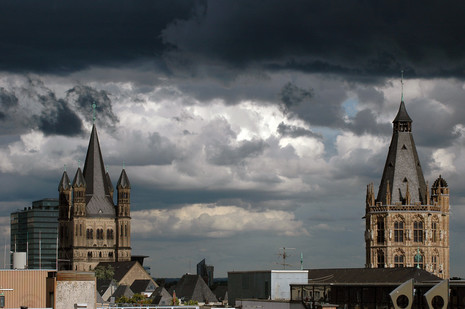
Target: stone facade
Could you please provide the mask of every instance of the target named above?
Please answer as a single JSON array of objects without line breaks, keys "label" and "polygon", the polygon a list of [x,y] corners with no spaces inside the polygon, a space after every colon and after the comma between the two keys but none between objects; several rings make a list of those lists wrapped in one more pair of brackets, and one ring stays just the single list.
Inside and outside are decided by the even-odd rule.
[{"label": "stone facade", "polygon": [[373,184],[367,185],[366,204],[366,229],[365,233],[366,251],[366,268],[418,267],[426,270],[442,278],[449,278],[450,274],[449,263],[449,215],[450,209],[448,184],[441,176],[437,178],[430,190],[425,182],[412,135],[412,121],[408,115],[403,100],[397,116],[394,121],[393,134],[390,147],[378,193],[376,199]]},{"label": "stone facade", "polygon": [[117,183],[117,202],[115,206],[113,196],[114,190],[108,173],[106,173],[101,153],[96,127],[93,126],[83,172],[79,167],[71,184],[66,171],[64,172],[58,188],[59,194],[59,270],[91,271],[100,262],[131,261],[130,228],[131,224],[130,209],[130,184],[124,168]]}]

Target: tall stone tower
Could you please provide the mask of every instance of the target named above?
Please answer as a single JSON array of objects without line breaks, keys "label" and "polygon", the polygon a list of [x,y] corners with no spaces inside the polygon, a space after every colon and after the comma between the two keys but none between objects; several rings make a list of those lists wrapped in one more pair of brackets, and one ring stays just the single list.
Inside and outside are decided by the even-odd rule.
[{"label": "tall stone tower", "polygon": [[449,189],[446,181],[440,176],[434,182],[430,191],[425,181],[412,134],[412,123],[402,99],[398,113],[393,122],[393,131],[392,138],[377,196],[375,199],[374,187],[372,183],[367,186],[365,219],[366,223],[365,239],[366,245],[366,268],[418,267],[424,269],[442,278],[450,278],[449,261]]},{"label": "tall stone tower", "polygon": [[78,168],[71,184],[66,170],[63,174],[58,188],[59,194],[59,269],[83,271],[91,270],[100,262],[131,261],[130,234],[130,184],[124,167],[121,173],[117,186],[118,194],[116,206],[113,201],[113,194],[114,190],[109,175],[105,171],[96,128],[94,124],[92,131],[86,157],[83,171]]}]

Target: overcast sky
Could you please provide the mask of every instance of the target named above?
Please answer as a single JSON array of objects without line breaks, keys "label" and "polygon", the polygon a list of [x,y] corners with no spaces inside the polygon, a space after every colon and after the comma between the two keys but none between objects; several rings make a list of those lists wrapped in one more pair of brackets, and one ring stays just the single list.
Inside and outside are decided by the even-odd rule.
[{"label": "overcast sky", "polygon": [[85,158],[92,122],[92,102],[97,102],[97,125],[104,162],[115,185],[124,164],[132,186],[132,254],[151,256],[147,261],[154,277],[180,277],[183,273],[196,271],[195,265],[204,258],[215,267],[215,277],[225,277],[228,271],[280,269],[279,247],[293,248],[287,262],[297,269],[302,251],[304,268],[365,267],[364,220],[366,185],[372,181],[378,188],[391,137],[393,121],[401,99],[400,70],[404,70],[404,96],[425,177],[431,183],[441,174],[451,189],[451,276],[465,276],[463,235],[465,231],[465,148],[465,2],[461,1],[186,1],[124,1],[116,0],[68,1],[1,1],[0,11],[0,233],[9,245],[9,214],[43,198],[58,197],[57,187],[65,165],[71,178]]}]

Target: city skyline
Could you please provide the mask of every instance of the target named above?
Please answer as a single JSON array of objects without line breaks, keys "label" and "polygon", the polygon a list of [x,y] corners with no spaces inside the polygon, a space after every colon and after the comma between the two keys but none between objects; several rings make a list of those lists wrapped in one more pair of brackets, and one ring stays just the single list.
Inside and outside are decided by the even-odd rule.
[{"label": "city skyline", "polygon": [[0,60],[0,231],[8,242],[10,213],[31,205],[31,201],[58,197],[58,183],[65,167],[72,178],[79,165],[82,169],[93,120],[92,103],[97,104],[96,119],[103,159],[114,184],[123,165],[131,181],[132,254],[150,256],[147,262],[154,277],[177,277],[187,272],[195,273],[195,264],[204,258],[215,267],[215,276],[224,277],[228,271],[279,268],[279,247],[296,248],[287,262],[299,268],[302,251],[305,268],[361,267],[365,266],[364,223],[366,184],[374,182],[376,194],[387,154],[394,120],[401,100],[400,71],[404,70],[404,102],[413,121],[412,130],[426,180],[431,184],[440,174],[451,186],[451,276],[465,276],[465,267],[460,258],[465,252],[461,237],[465,229],[464,145],[465,141],[465,61],[461,39],[465,21],[461,17],[465,4],[457,1],[449,5],[379,2],[363,3],[296,1],[196,1],[114,1],[62,3],[47,0],[0,3],[1,30]]}]

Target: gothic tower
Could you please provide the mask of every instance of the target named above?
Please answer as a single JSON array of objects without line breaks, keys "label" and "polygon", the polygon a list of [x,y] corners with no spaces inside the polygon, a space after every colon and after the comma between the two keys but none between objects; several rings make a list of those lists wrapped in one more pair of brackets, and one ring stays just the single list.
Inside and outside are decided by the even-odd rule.
[{"label": "gothic tower", "polygon": [[377,196],[376,199],[373,184],[367,185],[366,204],[366,229],[365,233],[366,251],[366,268],[405,267],[417,267],[422,268],[442,278],[449,278],[449,189],[446,181],[440,176],[434,183],[430,192],[424,178],[418,155],[412,135],[412,122],[402,99],[398,113],[393,122],[393,134]]},{"label": "gothic tower", "polygon": [[65,269],[83,271],[91,270],[100,262],[131,261],[130,235],[130,202],[129,198],[130,188],[129,180],[123,168],[118,185],[118,202],[116,206],[113,201],[113,194],[114,190],[109,175],[105,171],[96,128],[94,124],[92,131],[83,170],[78,167],[72,185],[66,171],[64,172],[59,185],[59,269]]}]

